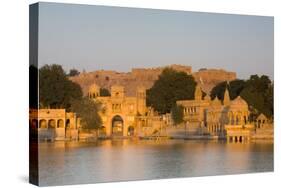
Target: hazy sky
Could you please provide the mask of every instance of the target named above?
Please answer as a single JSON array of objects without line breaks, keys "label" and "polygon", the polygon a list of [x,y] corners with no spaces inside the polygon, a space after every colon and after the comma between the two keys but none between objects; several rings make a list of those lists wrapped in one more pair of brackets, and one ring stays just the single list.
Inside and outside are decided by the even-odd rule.
[{"label": "hazy sky", "polygon": [[247,78],[252,74],[265,74],[273,78],[274,47],[274,22],[273,17],[232,15],[224,14],[202,13],[145,9],[110,7],[87,5],[79,5],[48,3],[40,3],[39,10],[39,66],[46,64],[61,64],[67,72],[71,68],[89,71],[102,69],[126,72],[137,67],[153,67],[174,64],[190,65],[196,71],[201,68],[220,68],[237,72],[239,78]]}]

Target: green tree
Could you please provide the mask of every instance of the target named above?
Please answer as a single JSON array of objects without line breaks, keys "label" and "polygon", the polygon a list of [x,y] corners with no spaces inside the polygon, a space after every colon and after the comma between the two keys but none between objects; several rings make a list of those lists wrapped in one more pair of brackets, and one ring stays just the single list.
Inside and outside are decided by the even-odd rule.
[{"label": "green tree", "polygon": [[80,100],[76,100],[72,101],[71,110],[77,114],[81,119],[81,124],[83,129],[87,131],[91,131],[93,130],[95,131],[97,136],[98,136],[98,129],[101,128],[102,124],[102,120],[99,114],[99,112],[101,109],[101,104],[96,102],[95,101],[88,98],[89,97],[85,97]]},{"label": "green tree", "polygon": [[211,91],[211,99],[214,99],[217,95],[218,99],[223,100],[226,87],[229,91],[230,99],[232,100],[237,97],[244,88],[245,86],[245,82],[244,80],[236,79],[237,80],[230,81],[228,85],[226,81],[220,83],[214,87]]},{"label": "green tree", "polygon": [[68,111],[71,105],[71,101],[75,99],[81,99],[83,94],[82,93],[81,87],[77,84],[68,79],[64,71],[60,65],[52,64],[54,65],[46,65],[40,68],[39,71],[39,93],[40,107],[57,108],[66,108]]},{"label": "green tree", "polygon": [[266,91],[264,96],[265,100],[265,104],[267,109],[268,109],[268,113],[267,115],[273,119],[274,113],[274,87],[272,82],[269,87]]},{"label": "green tree", "polygon": [[182,105],[173,105],[172,110],[171,108],[171,113],[173,121],[175,124],[176,125],[177,125],[183,122],[184,121],[183,118],[184,117],[183,110],[184,109]]},{"label": "green tree", "polygon": [[163,70],[163,71],[152,87],[148,90],[147,91],[147,104],[148,106],[152,106],[155,110],[162,114],[170,112],[173,105],[175,105],[177,100],[193,99],[194,98],[194,94],[196,83],[191,75],[187,75],[185,72],[181,72],[175,71],[176,70],[169,68],[167,68]]},{"label": "green tree", "polygon": [[265,114],[269,118],[273,117],[273,84],[269,78],[269,77],[264,75],[260,76],[256,75],[251,75],[249,79],[245,80],[234,80],[228,83],[224,82],[220,83],[212,89],[211,93],[211,97],[213,100],[216,96],[220,99],[223,100],[225,89],[227,86],[229,91],[231,100],[235,99],[239,95],[249,104],[249,108],[251,113],[251,119],[253,120],[261,113]]},{"label": "green tree", "polygon": [[257,75],[252,75],[251,74],[250,79],[248,79],[246,83],[248,87],[249,86],[253,86],[257,92],[263,92],[269,89],[270,85],[271,85],[271,81],[268,76],[264,75],[260,76],[260,77]]},{"label": "green tree", "polygon": [[240,94],[241,97],[248,103],[250,112],[251,112],[251,120],[255,120],[259,114],[260,113],[264,113],[264,110],[266,109],[263,109],[265,104],[264,103],[264,98],[262,93],[256,91],[254,87],[252,86],[248,86],[250,87],[245,87]]},{"label": "green tree", "polygon": [[256,114],[254,113],[256,112],[265,114],[267,117],[272,118],[273,116],[273,84],[269,78],[268,76],[263,75],[259,77],[258,75],[252,75],[246,82],[245,87],[241,92],[240,94],[242,98],[246,100],[252,110],[251,111],[254,117],[258,115]]},{"label": "green tree", "polygon": [[111,95],[108,89],[104,88],[101,88],[100,91],[100,96],[110,96]]},{"label": "green tree", "polygon": [[68,76],[76,76],[80,74],[80,72],[76,69],[71,69],[69,72]]}]

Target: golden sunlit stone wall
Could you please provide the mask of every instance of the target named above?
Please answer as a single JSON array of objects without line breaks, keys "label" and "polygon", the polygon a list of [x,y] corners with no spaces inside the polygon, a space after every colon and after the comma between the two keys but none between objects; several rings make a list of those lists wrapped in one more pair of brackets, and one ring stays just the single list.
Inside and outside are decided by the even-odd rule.
[{"label": "golden sunlit stone wall", "polygon": [[[188,130],[193,132],[193,134],[201,134],[203,133],[215,136],[222,137],[226,135],[232,133],[233,135],[232,125],[237,125],[242,126],[250,124],[248,120],[249,115],[248,104],[239,96],[235,99],[231,101],[229,95],[228,89],[225,90],[224,98],[221,102],[217,97],[211,101],[210,96],[206,95],[203,100],[201,88],[198,84],[196,87],[194,100],[189,100],[177,101],[177,105],[182,105],[184,108],[184,120],[187,125],[185,125],[194,128]],[[228,129],[225,129],[227,125]]]},{"label": "golden sunlit stone wall", "polygon": [[[219,138],[225,138],[229,141],[236,142],[241,142],[252,139],[273,139],[274,133],[273,122],[267,119],[265,115],[260,114],[255,123],[249,121],[250,112],[247,102],[239,96],[233,100],[230,100],[228,89],[225,90],[224,97],[222,101],[215,97],[212,101],[208,93],[203,99],[202,91],[199,84],[196,87],[193,100],[183,100],[177,101],[177,104],[183,106],[184,122],[183,124],[186,135],[213,136]],[[89,88],[87,95],[90,99],[95,100],[101,103],[102,108],[99,113],[102,119],[102,128],[98,130],[100,134],[108,137],[115,136],[137,136],[144,137],[148,136],[165,135],[165,129],[168,128],[170,132],[180,127],[174,127],[171,114],[160,115],[150,107],[146,107],[146,88],[142,86],[137,87],[136,92],[134,97],[126,95],[125,87],[118,85],[114,85],[110,88],[111,96],[100,96],[100,87],[96,84],[92,84]],[[64,109],[44,109],[34,110],[30,109],[29,118],[30,127],[34,129],[38,129],[39,137],[43,139],[53,138],[56,140],[62,140],[64,139],[75,140],[82,136],[83,131],[78,132],[80,125],[80,119],[72,112],[67,113]]]},{"label": "golden sunlit stone wall", "polygon": [[79,120],[77,119],[76,114],[71,112],[67,113],[64,109],[40,109],[38,110],[34,109],[30,109],[29,114],[29,123],[32,129],[38,129],[38,133],[39,139],[48,139],[63,140],[66,138],[73,139],[77,139],[78,137]]},{"label": "golden sunlit stone wall", "polygon": [[146,91],[144,87],[137,87],[135,97],[130,97],[126,96],[124,87],[119,85],[115,85],[111,87],[110,92],[111,90],[111,96],[101,97],[99,91],[100,93],[100,87],[96,84],[94,84],[89,87],[88,95],[90,98],[99,102],[102,104],[102,109],[100,113],[106,133],[107,136],[111,136],[111,135],[119,132],[118,136],[131,136],[132,134],[136,134],[137,126],[137,117],[141,116],[145,116],[147,111],[146,102]]}]

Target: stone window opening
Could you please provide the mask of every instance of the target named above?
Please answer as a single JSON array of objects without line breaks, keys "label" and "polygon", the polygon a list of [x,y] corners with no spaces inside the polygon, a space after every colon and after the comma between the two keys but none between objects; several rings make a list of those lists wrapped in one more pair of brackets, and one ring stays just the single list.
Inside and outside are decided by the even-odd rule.
[{"label": "stone window opening", "polygon": [[39,128],[47,128],[47,121],[44,119],[43,119],[39,121]]},{"label": "stone window opening", "polygon": [[52,129],[56,127],[56,123],[54,119],[52,119],[48,121],[48,128],[51,128]]},{"label": "stone window opening", "polygon": [[60,118],[57,122],[57,128],[64,128],[64,121],[61,119]]}]

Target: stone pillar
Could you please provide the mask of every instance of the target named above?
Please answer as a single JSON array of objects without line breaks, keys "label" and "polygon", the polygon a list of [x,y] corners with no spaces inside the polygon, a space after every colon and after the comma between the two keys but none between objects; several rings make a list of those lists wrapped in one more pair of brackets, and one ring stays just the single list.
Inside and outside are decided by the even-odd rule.
[{"label": "stone pillar", "polygon": [[112,129],[111,125],[112,127],[111,122],[112,121],[108,121],[105,125],[106,132],[106,136],[109,137],[110,137],[112,133]]},{"label": "stone pillar", "polygon": [[[70,129],[71,127],[72,125],[73,127],[71,128],[78,129],[77,122],[77,118],[76,113],[74,113],[73,118],[70,119],[69,117]],[[73,125],[71,123],[72,120]]]}]

